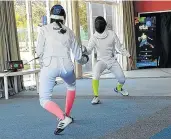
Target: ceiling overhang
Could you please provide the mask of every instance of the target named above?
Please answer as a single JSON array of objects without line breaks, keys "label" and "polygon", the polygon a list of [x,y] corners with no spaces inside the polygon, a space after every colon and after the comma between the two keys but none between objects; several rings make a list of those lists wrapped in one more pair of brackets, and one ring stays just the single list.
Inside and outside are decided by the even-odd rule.
[{"label": "ceiling overhang", "polygon": [[120,0],[83,0],[86,2],[97,3],[101,4],[105,4],[114,5],[119,4]]}]

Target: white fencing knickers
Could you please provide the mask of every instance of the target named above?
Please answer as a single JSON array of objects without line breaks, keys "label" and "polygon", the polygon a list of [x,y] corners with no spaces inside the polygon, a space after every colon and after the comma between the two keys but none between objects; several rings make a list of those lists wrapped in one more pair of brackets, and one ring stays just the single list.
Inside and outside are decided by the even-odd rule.
[{"label": "white fencing knickers", "polygon": [[40,83],[39,94],[40,104],[43,108],[46,102],[51,100],[52,92],[55,84],[56,78],[57,77],[59,77],[63,79],[66,84],[67,88],[67,90],[75,90],[76,80],[74,70],[73,68],[69,66],[65,66],[65,69],[61,67],[51,68],[47,67],[43,67],[41,70],[40,75]]},{"label": "white fencing knickers", "polygon": [[99,80],[102,73],[105,69],[107,69],[111,71],[113,73],[120,84],[124,84],[125,82],[125,76],[122,69],[117,60],[114,60],[111,66],[109,68],[108,66],[104,61],[98,60],[93,69],[93,79],[95,80]]}]

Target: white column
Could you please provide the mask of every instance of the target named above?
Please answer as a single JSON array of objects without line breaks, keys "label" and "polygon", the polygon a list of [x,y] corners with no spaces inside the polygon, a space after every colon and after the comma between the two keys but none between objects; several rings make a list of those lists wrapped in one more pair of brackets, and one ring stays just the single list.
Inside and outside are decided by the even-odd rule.
[{"label": "white column", "polygon": [[[35,58],[34,45],[34,38],[33,40],[34,36],[33,24],[32,17],[32,2],[30,0],[26,0],[26,7],[27,19],[27,23],[28,37],[29,53],[30,54],[29,59],[30,60]],[[34,61],[36,60],[30,62],[30,68],[33,69],[35,68],[36,64],[35,65],[36,61]],[[35,78],[34,79],[34,75],[30,75],[31,81],[32,82],[34,82]]]},{"label": "white column", "polygon": [[67,3],[67,11],[68,15],[67,13],[68,18],[67,16],[68,20],[68,25],[70,29],[73,29],[72,24],[73,23],[72,20],[72,11],[71,4],[72,6],[71,0],[68,0]]},{"label": "white column", "polygon": [[[73,25],[71,24],[73,24],[72,20],[73,22],[72,17],[72,9],[71,4],[72,6],[71,0],[65,0],[67,1],[66,6],[66,15],[67,15],[66,19],[67,17],[66,24],[72,31],[73,29]],[[74,61],[74,56],[70,50],[72,62],[74,63],[75,59]]]},{"label": "white column", "polygon": [[4,85],[5,95],[5,99],[9,99],[8,86],[8,77],[6,76],[4,76]]},{"label": "white column", "polygon": [[50,22],[50,5],[49,0],[46,0],[46,10],[47,20],[47,24],[51,23]]},{"label": "white column", "polygon": [[[27,0],[26,1],[26,6],[27,20],[27,24],[28,38],[28,42],[30,57],[30,59],[33,59],[32,50],[33,46],[32,45],[32,26],[31,28],[32,24],[32,17],[31,10],[32,12],[31,5],[31,1]],[[30,62],[30,68],[33,69],[33,62]]]},{"label": "white column", "polygon": [[90,22],[90,35],[93,35],[93,18],[92,9],[92,5],[90,1],[88,4],[89,8],[89,12]]},{"label": "white column", "polygon": [[63,7],[66,13],[66,20],[65,25],[68,26],[68,15],[67,2],[69,0],[61,0],[61,4]]},{"label": "white column", "polygon": [[[116,4],[118,5],[113,5],[112,10],[112,17],[113,29],[118,36],[122,44],[124,43],[123,40],[123,32],[124,34],[123,29],[123,17],[122,4],[120,3]],[[120,62],[121,67],[123,67],[123,56],[119,54],[117,57],[118,59],[119,64]]]},{"label": "white column", "polygon": [[[93,17],[92,8],[92,4],[90,1],[88,4],[89,15],[90,21],[89,19],[90,23],[90,38],[93,34]],[[94,56],[95,51],[93,49],[92,56],[92,68],[96,62],[96,60]]]},{"label": "white column", "polygon": [[[80,29],[79,14],[78,10],[79,6],[79,2],[77,1],[73,1],[71,2],[72,4],[72,14],[73,26],[73,30],[76,36],[79,43],[80,44],[81,44],[80,33]],[[81,65],[76,62],[75,65],[76,69],[75,67],[76,74],[76,78],[82,78],[82,65]]]},{"label": "white column", "polygon": [[107,4],[103,4],[103,9],[104,17],[105,21],[107,18],[106,5]]},{"label": "white column", "polygon": [[114,26],[115,21],[114,18],[114,13],[115,9],[113,4],[112,6],[112,28],[115,29],[115,24]]}]

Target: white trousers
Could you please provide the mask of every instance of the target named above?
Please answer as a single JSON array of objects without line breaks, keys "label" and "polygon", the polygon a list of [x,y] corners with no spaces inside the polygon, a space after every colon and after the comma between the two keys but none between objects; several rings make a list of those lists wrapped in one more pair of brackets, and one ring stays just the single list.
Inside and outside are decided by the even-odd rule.
[{"label": "white trousers", "polygon": [[40,74],[40,79],[39,96],[40,104],[43,108],[44,106],[44,105],[47,101],[51,100],[52,93],[55,83],[56,77],[59,77],[63,79],[66,84],[68,90],[75,90],[76,86],[76,79],[73,66],[72,67],[72,63],[64,63],[64,65],[62,66],[58,64],[55,63],[57,63],[56,60],[52,60],[50,64],[47,64],[50,66],[44,67],[42,68]]},{"label": "white trousers", "polygon": [[119,83],[124,84],[125,82],[125,76],[122,69],[117,60],[114,60],[112,64],[112,67],[111,65],[109,69],[108,66],[104,61],[102,61],[98,60],[93,69],[93,79],[95,80],[99,80],[102,73],[105,69],[107,69],[111,71],[115,76]]}]

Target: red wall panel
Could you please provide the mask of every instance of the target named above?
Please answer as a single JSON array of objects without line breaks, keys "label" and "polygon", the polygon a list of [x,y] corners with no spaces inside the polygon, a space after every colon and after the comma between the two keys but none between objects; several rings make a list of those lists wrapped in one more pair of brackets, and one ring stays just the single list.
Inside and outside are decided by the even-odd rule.
[{"label": "red wall panel", "polygon": [[134,1],[134,6],[136,14],[138,12],[149,12],[160,11],[164,11],[171,10],[171,1]]}]

